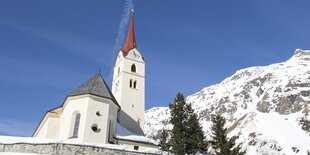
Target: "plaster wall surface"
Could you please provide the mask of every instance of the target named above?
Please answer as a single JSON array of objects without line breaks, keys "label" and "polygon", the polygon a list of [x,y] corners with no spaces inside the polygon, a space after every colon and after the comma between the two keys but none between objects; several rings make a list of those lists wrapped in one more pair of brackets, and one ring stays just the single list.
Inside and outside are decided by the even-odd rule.
[{"label": "plaster wall surface", "polygon": [[[119,103],[120,103],[122,111],[126,113],[127,115],[120,114],[120,120],[126,120],[130,119],[134,120],[142,131],[144,130],[144,122],[145,100],[145,64],[141,54],[136,49],[132,49],[125,58],[121,52],[119,53],[114,69],[114,74],[112,86],[112,92]],[[133,125],[127,126],[128,123],[124,122],[121,122],[126,128],[134,133],[138,134],[135,126],[133,129]],[[131,68],[132,64],[136,66],[136,72],[131,72]],[[136,82],[136,88],[133,87],[133,82]],[[130,118],[121,118],[129,115]],[[131,80],[132,81],[131,88],[130,86]]]},{"label": "plaster wall surface", "polygon": [[[68,97],[67,100],[64,105],[64,110],[61,117],[61,124],[60,128],[59,139],[63,140],[68,139],[69,141],[78,142],[83,142],[84,140],[84,136],[87,114],[89,98],[85,95],[80,95],[82,96]],[[79,126],[78,137],[76,138],[71,138],[73,133],[74,118],[76,113],[80,113],[80,121]]]}]

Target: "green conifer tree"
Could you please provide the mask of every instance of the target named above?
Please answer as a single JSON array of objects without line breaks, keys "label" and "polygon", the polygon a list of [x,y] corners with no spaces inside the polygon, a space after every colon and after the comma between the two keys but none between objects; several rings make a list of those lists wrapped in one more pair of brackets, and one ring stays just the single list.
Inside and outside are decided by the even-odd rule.
[{"label": "green conifer tree", "polygon": [[212,133],[212,139],[210,142],[216,154],[217,155],[244,155],[245,153],[245,151],[241,151],[241,147],[239,146],[234,147],[235,145],[235,140],[237,140],[233,138],[229,139],[227,136],[227,128],[224,128],[225,124],[225,119],[219,114],[217,114],[212,116],[212,123],[213,123],[211,127]]},{"label": "green conifer tree", "polygon": [[195,114],[193,108],[192,110],[191,104],[187,104],[185,108],[186,109],[185,111],[188,118],[187,119],[185,123],[186,129],[185,135],[186,139],[185,149],[187,154],[195,154],[199,152],[205,152],[207,149],[207,143],[205,139],[204,133],[200,124],[198,118],[197,114]]},{"label": "green conifer tree", "polygon": [[162,129],[160,139],[159,145],[161,150],[165,151],[169,153],[170,149],[169,133],[169,130],[165,129]]},{"label": "green conifer tree", "polygon": [[173,152],[178,155],[184,155],[185,153],[185,127],[184,123],[186,120],[185,110],[184,108],[186,104],[185,101],[183,94],[179,93],[178,93],[175,99],[174,103],[169,105],[171,115],[170,120],[171,124],[173,124],[173,128],[171,132],[171,143]]},{"label": "green conifer tree", "polygon": [[171,116],[169,121],[173,124],[173,128],[171,132],[171,143],[173,152],[178,155],[189,154],[194,154],[198,152],[205,152],[207,148],[205,137],[200,124],[197,116],[191,106],[191,104],[186,104],[183,94],[179,93],[178,93],[175,99],[174,103],[169,105]]}]

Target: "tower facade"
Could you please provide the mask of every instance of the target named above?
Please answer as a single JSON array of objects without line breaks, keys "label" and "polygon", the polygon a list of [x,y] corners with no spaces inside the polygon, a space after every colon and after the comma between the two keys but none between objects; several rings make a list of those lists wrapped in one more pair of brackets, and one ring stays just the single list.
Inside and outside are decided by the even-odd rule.
[{"label": "tower facade", "polygon": [[121,124],[132,132],[138,134],[143,134],[144,124],[145,97],[145,63],[141,53],[138,50],[136,44],[134,30],[134,13],[132,9],[130,20],[127,38],[123,48],[120,51],[117,57],[114,69],[112,88],[112,92],[121,107],[121,111],[119,113],[119,120]]}]

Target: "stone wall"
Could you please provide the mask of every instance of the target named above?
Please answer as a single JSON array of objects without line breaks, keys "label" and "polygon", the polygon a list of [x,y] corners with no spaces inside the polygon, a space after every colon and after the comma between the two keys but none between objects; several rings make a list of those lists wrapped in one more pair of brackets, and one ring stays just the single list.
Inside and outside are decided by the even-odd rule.
[{"label": "stone wall", "polygon": [[120,150],[101,147],[84,145],[71,144],[57,143],[39,143],[35,144],[29,143],[15,143],[13,144],[0,144],[0,152],[12,152],[33,153],[38,154],[59,155],[68,155],[72,154],[79,155],[116,155],[114,154],[121,155],[155,155],[151,153],[133,152],[135,151]]}]

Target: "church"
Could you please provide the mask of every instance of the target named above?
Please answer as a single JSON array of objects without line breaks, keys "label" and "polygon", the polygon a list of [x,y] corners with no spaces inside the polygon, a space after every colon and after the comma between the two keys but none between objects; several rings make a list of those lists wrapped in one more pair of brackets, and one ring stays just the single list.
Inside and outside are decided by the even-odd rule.
[{"label": "church", "polygon": [[132,8],[131,13],[127,37],[124,46],[120,51],[115,62],[112,85],[112,91],[108,86],[100,73],[96,74],[68,95],[60,106],[46,112],[43,118],[33,133],[33,137],[52,139],[62,140],[75,143],[110,144],[123,145],[130,149],[139,150],[143,150],[151,148],[157,148],[157,142],[144,136],[144,121],[145,99],[145,63],[142,54],[138,51],[134,31],[134,12]]}]

